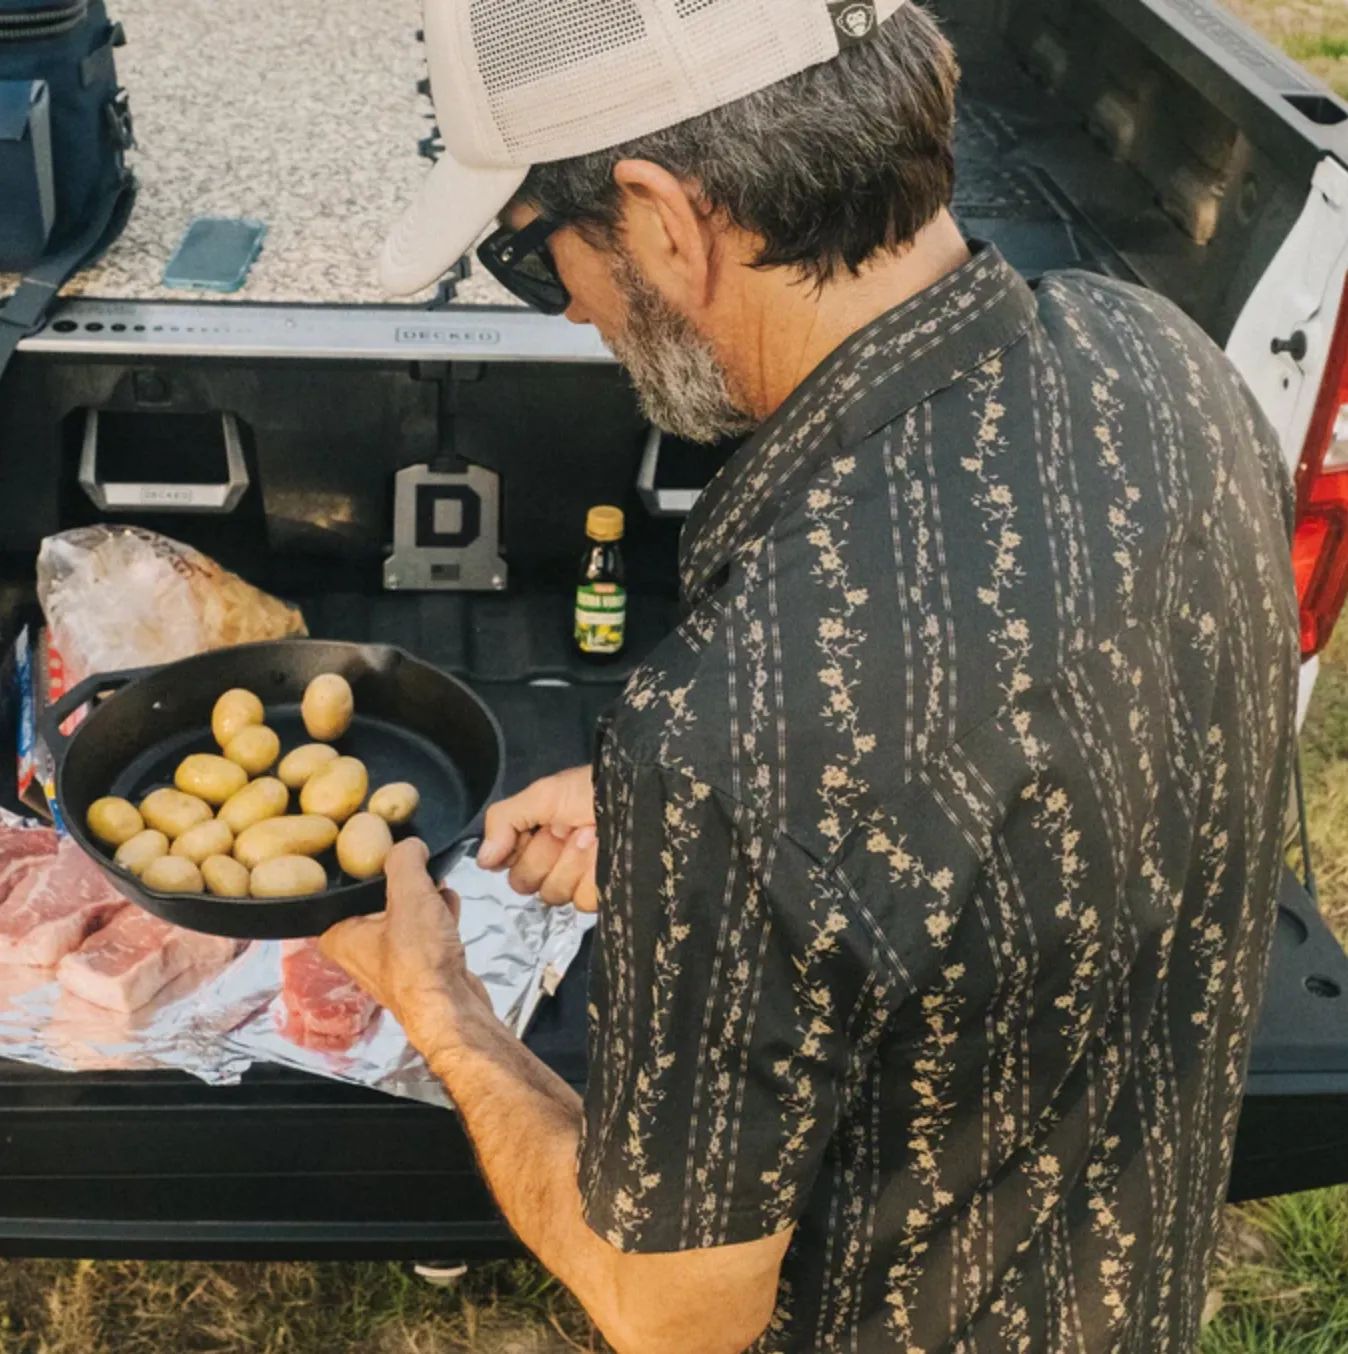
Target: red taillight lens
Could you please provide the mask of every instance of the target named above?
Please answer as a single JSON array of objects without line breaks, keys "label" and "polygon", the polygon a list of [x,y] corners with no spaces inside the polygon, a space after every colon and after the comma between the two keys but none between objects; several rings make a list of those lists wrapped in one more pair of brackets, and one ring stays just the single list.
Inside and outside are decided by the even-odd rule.
[{"label": "red taillight lens", "polygon": [[1322,651],[1327,644],[1348,596],[1348,472],[1340,471],[1332,474],[1322,474],[1315,484],[1312,503],[1299,519],[1294,545],[1294,562],[1301,609],[1301,636],[1303,656],[1308,658]]},{"label": "red taillight lens", "polygon": [[1297,527],[1294,545],[1294,562],[1300,603],[1302,649],[1304,658],[1314,657],[1327,645],[1348,597],[1348,287],[1346,283],[1325,374],[1297,477]]}]

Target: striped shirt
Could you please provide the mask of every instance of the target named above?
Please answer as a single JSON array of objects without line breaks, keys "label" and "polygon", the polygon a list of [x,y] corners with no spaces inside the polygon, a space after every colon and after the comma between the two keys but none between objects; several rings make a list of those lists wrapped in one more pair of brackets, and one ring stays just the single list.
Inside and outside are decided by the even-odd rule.
[{"label": "striped shirt", "polygon": [[1276,440],[1221,351],[1166,300],[1094,275],[1054,273],[1032,289],[989,247],[958,270],[846,341],[732,460],[689,519],[680,557],[687,619],[635,676],[602,728],[597,770],[603,904],[592,992],[592,1059],[579,1173],[590,1225],[623,1251],[662,1252],[749,1242],[796,1227],[762,1354],[903,1351],[1189,1351],[1196,1339],[1272,933],[1293,745],[1298,658],[1287,479]]}]

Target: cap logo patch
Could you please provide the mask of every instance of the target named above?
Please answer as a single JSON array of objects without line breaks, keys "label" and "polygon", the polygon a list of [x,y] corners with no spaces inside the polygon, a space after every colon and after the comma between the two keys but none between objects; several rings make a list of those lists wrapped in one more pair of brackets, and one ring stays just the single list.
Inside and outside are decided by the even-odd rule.
[{"label": "cap logo patch", "polygon": [[844,0],[844,3],[830,4],[841,45],[846,46],[863,41],[872,35],[877,25],[877,18],[873,0]]}]

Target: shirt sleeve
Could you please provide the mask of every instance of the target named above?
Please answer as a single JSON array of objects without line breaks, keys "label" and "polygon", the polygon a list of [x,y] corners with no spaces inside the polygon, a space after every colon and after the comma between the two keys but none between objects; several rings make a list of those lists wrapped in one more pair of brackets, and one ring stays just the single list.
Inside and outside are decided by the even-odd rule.
[{"label": "shirt sleeve", "polygon": [[778,1234],[802,1215],[845,1100],[849,1078],[859,1075],[879,1023],[873,954],[829,873],[786,835],[756,819],[744,806],[684,771],[625,762],[620,753],[603,759],[598,780],[601,910],[591,988],[591,1055],[579,1181],[590,1226],[618,1249],[637,1252],[667,1252],[742,1243]]}]

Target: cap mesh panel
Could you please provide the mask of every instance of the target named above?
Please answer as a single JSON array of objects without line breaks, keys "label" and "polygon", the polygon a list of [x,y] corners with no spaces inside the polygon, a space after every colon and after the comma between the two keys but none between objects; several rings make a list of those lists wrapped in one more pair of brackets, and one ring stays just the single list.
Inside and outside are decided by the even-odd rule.
[{"label": "cap mesh panel", "polygon": [[521,7],[498,0],[473,0],[470,11],[472,33],[482,79],[489,90],[509,90],[580,66],[599,55],[637,44],[648,37],[644,18],[635,0],[553,0],[552,4]]},{"label": "cap mesh panel", "polygon": [[[757,91],[774,80],[765,78],[765,71],[779,72],[778,80],[837,54],[828,25],[806,5],[783,6],[773,0],[674,0],[679,19],[680,57],[708,97],[698,100],[704,108],[726,104]],[[822,4],[819,13],[827,16]]]},{"label": "cap mesh panel", "polygon": [[470,24],[477,62],[495,124],[513,160],[528,163],[557,159],[621,143],[742,97],[837,53],[824,0],[548,0],[470,0]]}]

